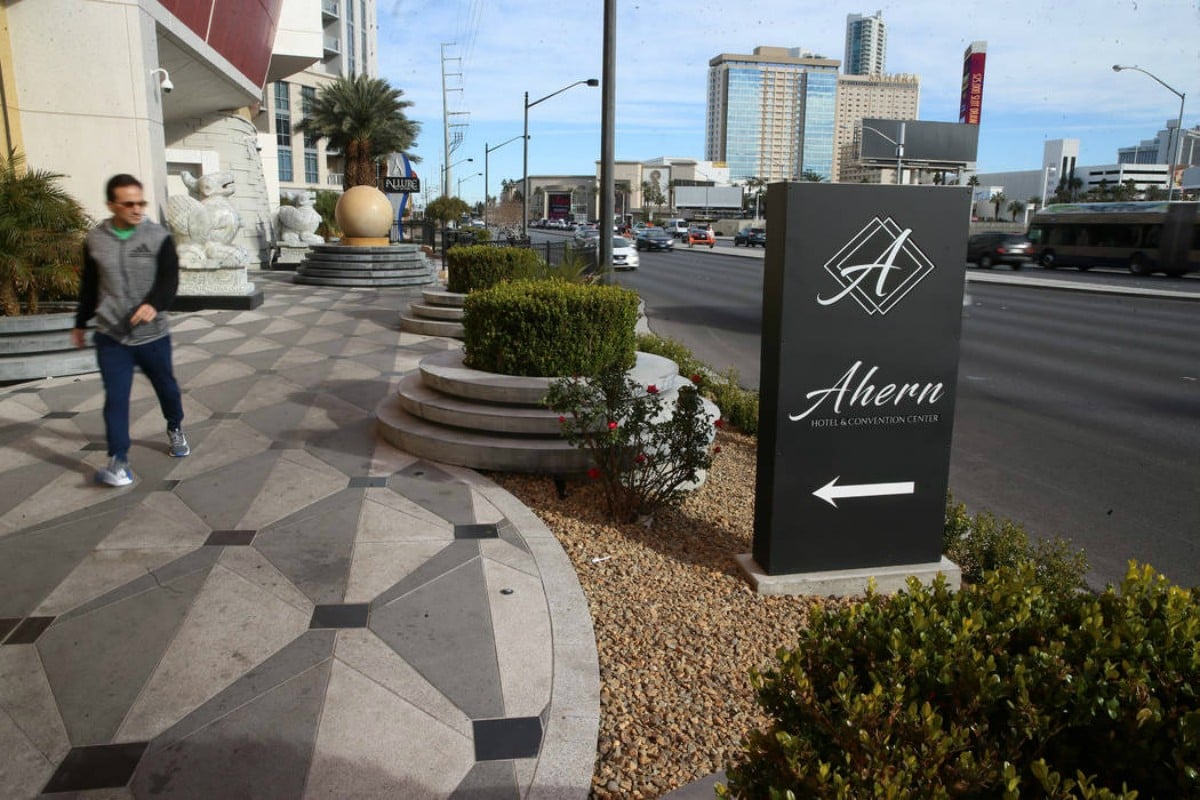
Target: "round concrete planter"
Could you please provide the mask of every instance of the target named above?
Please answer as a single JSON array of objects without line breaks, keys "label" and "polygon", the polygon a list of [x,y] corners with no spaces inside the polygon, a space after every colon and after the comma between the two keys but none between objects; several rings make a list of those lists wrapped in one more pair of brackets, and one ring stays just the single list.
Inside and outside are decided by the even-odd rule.
[{"label": "round concrete planter", "polygon": [[90,345],[82,350],[75,348],[71,340],[70,331],[74,325],[74,312],[65,309],[73,308],[73,304],[55,304],[62,312],[15,317],[0,317],[0,383],[4,383],[88,373],[97,371],[95,356]]}]

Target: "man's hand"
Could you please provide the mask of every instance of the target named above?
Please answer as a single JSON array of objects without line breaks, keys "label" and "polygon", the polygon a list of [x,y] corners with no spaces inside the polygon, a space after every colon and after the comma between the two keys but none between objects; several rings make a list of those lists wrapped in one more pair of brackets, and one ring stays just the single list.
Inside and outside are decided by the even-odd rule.
[{"label": "man's hand", "polygon": [[155,308],[149,304],[143,302],[134,312],[130,318],[130,324],[133,326],[153,321],[157,316],[157,312]]},{"label": "man's hand", "polygon": [[81,328],[73,328],[71,331],[71,336],[72,342],[76,348],[83,349],[86,345],[86,330]]}]

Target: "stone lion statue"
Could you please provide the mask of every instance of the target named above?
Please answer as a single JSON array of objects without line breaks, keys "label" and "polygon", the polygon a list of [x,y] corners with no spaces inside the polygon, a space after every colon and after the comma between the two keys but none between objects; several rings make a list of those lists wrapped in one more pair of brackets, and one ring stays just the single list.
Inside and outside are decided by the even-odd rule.
[{"label": "stone lion statue", "polygon": [[322,221],[320,214],[314,209],[315,193],[311,191],[292,191],[283,194],[297,205],[293,206],[281,206],[278,213],[279,231],[279,243],[286,245],[297,246],[315,244],[324,244],[325,239],[315,233]]},{"label": "stone lion statue", "polygon": [[233,243],[243,222],[228,198],[235,192],[233,173],[222,171],[196,178],[189,172],[181,172],[181,178],[192,195],[175,195],[168,198],[167,223],[173,233],[182,269],[208,269],[222,267],[245,267],[249,261],[249,254]]}]

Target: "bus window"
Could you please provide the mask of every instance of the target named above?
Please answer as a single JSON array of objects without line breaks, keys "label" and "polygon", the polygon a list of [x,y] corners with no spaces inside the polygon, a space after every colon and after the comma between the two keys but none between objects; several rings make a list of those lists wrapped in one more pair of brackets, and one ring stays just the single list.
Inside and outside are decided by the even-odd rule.
[{"label": "bus window", "polygon": [[1157,249],[1160,245],[1162,225],[1149,225],[1144,227],[1144,237],[1143,235],[1144,246],[1148,248]]},{"label": "bus window", "polygon": [[1031,243],[1035,244],[1040,244],[1047,240],[1045,236],[1046,230],[1044,226],[1032,226],[1029,230],[1027,235]]}]

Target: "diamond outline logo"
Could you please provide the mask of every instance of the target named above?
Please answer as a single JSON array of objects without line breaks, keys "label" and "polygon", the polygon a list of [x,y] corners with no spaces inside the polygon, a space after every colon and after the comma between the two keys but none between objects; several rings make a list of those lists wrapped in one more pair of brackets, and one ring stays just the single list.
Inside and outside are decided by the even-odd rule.
[{"label": "diamond outline logo", "polygon": [[[849,294],[860,307],[870,315],[887,313],[925,277],[934,269],[934,265],[910,237],[911,229],[901,229],[891,216],[883,220],[876,216],[824,264],[825,271],[833,277],[843,289],[840,293],[828,299],[817,296],[820,305],[832,305]],[[875,256],[869,256],[869,263],[846,265],[849,261],[881,233],[891,237],[891,243]],[[895,263],[900,253],[906,256],[911,268],[900,282],[886,294],[883,288],[889,272],[900,268]],[[873,282],[878,301],[862,285],[874,269],[879,271],[878,279]]]}]

